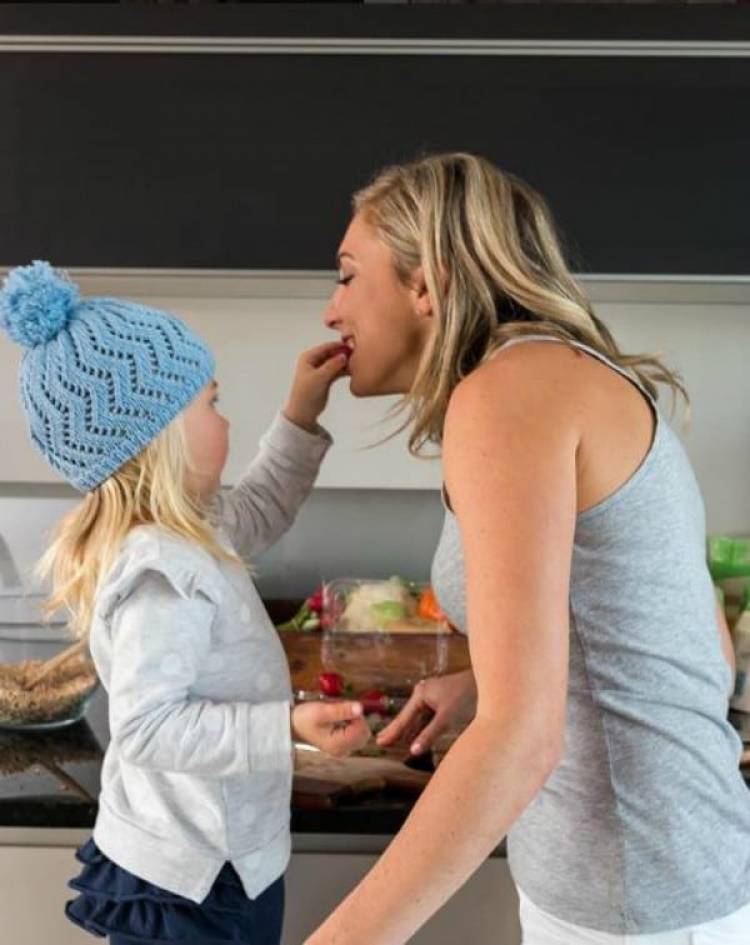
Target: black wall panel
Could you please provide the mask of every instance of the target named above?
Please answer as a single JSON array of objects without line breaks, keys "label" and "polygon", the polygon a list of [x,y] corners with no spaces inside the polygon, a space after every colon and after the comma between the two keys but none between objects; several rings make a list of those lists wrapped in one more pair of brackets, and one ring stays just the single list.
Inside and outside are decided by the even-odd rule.
[{"label": "black wall panel", "polygon": [[348,216],[348,199],[382,164],[434,150],[463,149],[479,152],[530,181],[546,195],[563,230],[573,266],[580,271],[605,273],[746,274],[750,271],[750,58],[563,57],[1,52],[0,57],[0,265],[17,264],[40,256],[68,266],[180,267],[302,269],[329,268]]}]

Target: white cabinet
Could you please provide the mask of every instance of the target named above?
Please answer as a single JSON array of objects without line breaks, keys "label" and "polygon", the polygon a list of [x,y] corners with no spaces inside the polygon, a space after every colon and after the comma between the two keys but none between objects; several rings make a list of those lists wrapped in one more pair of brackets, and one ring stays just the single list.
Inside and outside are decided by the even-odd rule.
[{"label": "white cabinet", "polygon": [[[16,945],[91,945],[92,938],[64,917],[64,903],[76,894],[65,885],[81,866],[74,857],[74,850],[88,835],[88,831],[66,830],[16,830],[0,829],[0,912],[3,928],[0,941]],[[504,859],[493,857],[487,861],[462,888],[411,941],[414,945],[454,945],[461,941],[475,945],[520,945],[520,934],[517,916],[517,896]],[[283,945],[300,945],[304,940],[369,870],[377,858],[377,853],[295,852],[288,870],[286,886],[286,909]]]},{"label": "white cabinet", "polygon": [[[518,899],[505,859],[491,858],[485,862],[456,895],[410,940],[410,945],[453,945],[463,942],[473,945],[519,945],[521,938],[518,917]],[[370,869],[377,857],[371,854],[300,854],[293,856],[287,877],[287,904],[283,945],[299,945]]]}]

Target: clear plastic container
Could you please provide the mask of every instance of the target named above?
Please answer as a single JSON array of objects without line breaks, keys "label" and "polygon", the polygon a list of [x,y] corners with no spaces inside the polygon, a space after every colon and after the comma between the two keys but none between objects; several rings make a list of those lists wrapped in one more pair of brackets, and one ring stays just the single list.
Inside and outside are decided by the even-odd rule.
[{"label": "clear plastic container", "polygon": [[387,581],[350,578],[341,578],[326,584],[324,589],[322,622],[324,627],[321,652],[321,662],[325,672],[337,672],[356,693],[375,687],[391,693],[408,693],[421,678],[445,673],[449,667],[451,643],[461,636],[453,631],[446,620],[428,618],[420,615],[420,600],[428,586],[393,578]]}]

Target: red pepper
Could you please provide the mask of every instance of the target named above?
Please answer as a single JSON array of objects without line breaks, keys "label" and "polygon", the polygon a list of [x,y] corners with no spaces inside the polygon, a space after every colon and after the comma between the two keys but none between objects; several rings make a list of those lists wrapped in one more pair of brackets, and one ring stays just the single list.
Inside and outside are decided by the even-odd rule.
[{"label": "red pepper", "polygon": [[332,672],[325,672],[320,674],[319,679],[319,688],[324,695],[331,697],[338,697],[342,695],[344,687],[342,678],[338,673]]}]

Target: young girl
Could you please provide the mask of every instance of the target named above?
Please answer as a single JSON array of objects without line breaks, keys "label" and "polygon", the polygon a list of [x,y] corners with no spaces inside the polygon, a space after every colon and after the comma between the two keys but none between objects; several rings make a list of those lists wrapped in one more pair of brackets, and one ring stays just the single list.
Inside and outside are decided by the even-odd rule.
[{"label": "young girl", "polygon": [[331,384],[345,372],[347,356],[337,342],[315,348],[300,357],[288,402],[262,440],[259,454],[234,490],[217,493],[228,447],[228,423],[218,412],[213,357],[201,340],[174,316],[116,299],[81,299],[75,286],[43,261],[11,271],[0,294],[0,321],[13,339],[26,347],[19,377],[32,440],[54,468],[86,496],[62,522],[40,566],[55,579],[50,608],[67,607],[77,636],[88,636],[91,654],[108,695],[111,739],[103,763],[98,814],[92,837],[76,854],[84,867],[70,885],[81,893],[65,907],[69,919],[96,935],[109,935],[113,945],[178,941],[278,945],[283,915],[283,876],[290,854],[290,797],[293,763],[292,734],[338,756],[364,745],[370,735],[358,703],[312,703],[292,708],[290,678],[280,641],[240,558],[259,554],[286,531],[312,486],[332,439],[316,422],[326,403]]}]

